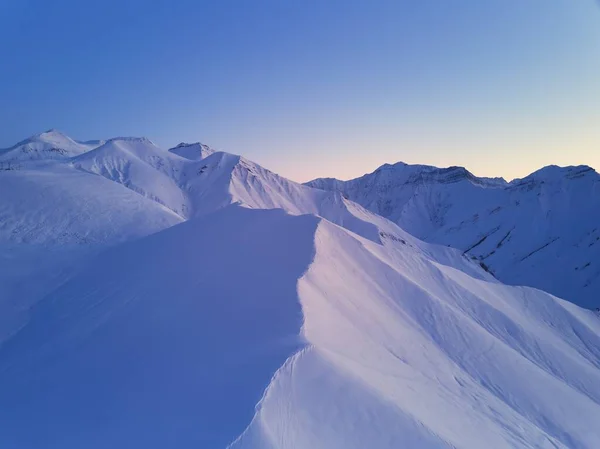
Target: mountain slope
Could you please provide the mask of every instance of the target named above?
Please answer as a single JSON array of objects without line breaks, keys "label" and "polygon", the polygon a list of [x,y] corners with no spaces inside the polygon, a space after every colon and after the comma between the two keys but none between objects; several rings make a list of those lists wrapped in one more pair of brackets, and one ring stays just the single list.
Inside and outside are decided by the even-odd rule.
[{"label": "mountain slope", "polygon": [[166,208],[131,191],[123,186],[98,176],[87,174],[63,165],[54,165],[45,169],[32,169],[0,171],[0,191],[11,193],[0,196],[0,243],[89,244],[113,244],[149,234],[181,222],[181,218]]},{"label": "mountain slope", "polygon": [[2,441],[12,448],[103,448],[226,447],[249,449],[333,447],[390,449],[400,447],[439,448],[596,448],[600,441],[595,419],[600,410],[600,317],[535,289],[505,286],[493,280],[479,280],[432,259],[419,248],[386,239],[376,243],[313,215],[290,216],[279,210],[253,210],[246,207],[231,206],[104,252],[77,275],[36,304],[30,321],[0,346],[0,412]]},{"label": "mountain slope", "polygon": [[160,149],[147,139],[143,138],[115,138],[90,151],[71,159],[70,163],[79,170],[99,175],[118,183],[168,208],[182,217],[186,217],[188,208],[187,201],[176,180],[183,165],[183,161]]},{"label": "mountain slope", "polygon": [[376,213],[388,218],[419,238],[434,243],[455,247],[480,260],[503,282],[537,287],[586,307],[599,307],[600,300],[595,293],[600,285],[600,176],[590,167],[547,167],[523,179],[507,183],[503,181],[475,177],[463,168],[438,169],[434,167],[400,164],[386,165],[371,174],[347,182],[328,179],[315,180],[307,184],[313,187],[338,192]]},{"label": "mountain slope", "polygon": [[329,447],[384,447],[463,448],[498,447],[589,448],[597,446],[599,436],[592,421],[598,413],[599,340],[600,320],[598,316],[533,289],[509,287],[471,279],[460,271],[438,265],[419,254],[378,246],[322,221],[316,235],[316,256],[307,274],[299,281],[299,292],[305,318],[304,333],[310,346],[282,368],[267,392],[252,426],[233,448],[271,447],[276,448],[314,447],[327,442]]},{"label": "mountain slope", "polygon": [[313,236],[318,220],[312,216],[290,217],[279,211],[254,211],[236,208],[221,211],[209,219],[193,220],[149,237],[117,247],[101,255],[82,272],[42,300],[35,306],[30,321],[14,336],[0,345],[0,387],[2,428],[0,438],[4,446],[19,448],[104,448],[225,447],[250,421],[254,408],[275,370],[300,347],[301,310],[297,301],[296,282],[312,260]]}]

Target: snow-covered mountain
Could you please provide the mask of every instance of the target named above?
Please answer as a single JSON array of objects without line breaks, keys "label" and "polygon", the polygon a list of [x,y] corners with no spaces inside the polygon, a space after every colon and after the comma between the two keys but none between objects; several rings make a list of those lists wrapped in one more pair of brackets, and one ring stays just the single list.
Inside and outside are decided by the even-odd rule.
[{"label": "snow-covered mountain", "polygon": [[[75,156],[57,160],[50,158],[22,164],[19,169],[1,171],[0,184],[4,181],[8,192],[13,185],[16,193],[0,198],[0,209],[7,218],[0,232],[0,242],[59,243],[84,243],[109,244],[152,233],[181,221],[210,213],[233,203],[256,209],[281,208],[292,214],[316,214],[374,241],[390,236],[424,245],[389,221],[342,197],[340,193],[310,188],[286,179],[240,156],[211,150],[202,144],[180,145],[166,152],[146,138],[114,138]],[[140,222],[140,229],[129,230],[130,222]],[[103,235],[96,228],[103,230]]]},{"label": "snow-covered mountain", "polygon": [[[600,412],[600,315],[536,289],[504,285],[487,271],[485,265],[452,247],[423,242],[395,224],[348,199],[339,191],[326,191],[294,183],[242,157],[191,144],[166,151],[142,138],[115,138],[68,157],[24,160],[18,169],[0,170],[0,183],[9,194],[0,196],[0,446],[13,449],[144,448],[310,449],[315,448],[479,448],[594,449],[600,445],[600,431],[595,423]],[[507,188],[502,180],[477,180],[499,193]]]},{"label": "snow-covered mountain", "polygon": [[306,184],[313,187],[341,193],[347,198],[392,221],[419,238],[430,242],[459,248],[484,263],[499,280],[515,285],[528,285],[542,289],[586,307],[600,307],[600,176],[590,167],[546,167],[525,178],[508,183],[501,179],[478,178],[462,167],[440,168],[399,163],[394,165],[384,165],[374,172],[353,180],[319,179]]}]

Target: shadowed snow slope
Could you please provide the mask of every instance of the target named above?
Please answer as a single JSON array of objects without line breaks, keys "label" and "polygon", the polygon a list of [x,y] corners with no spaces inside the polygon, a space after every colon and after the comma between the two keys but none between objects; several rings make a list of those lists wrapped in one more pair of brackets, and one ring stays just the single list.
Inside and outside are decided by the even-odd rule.
[{"label": "shadowed snow slope", "polygon": [[318,219],[312,216],[287,216],[282,210],[254,211],[233,206],[203,219],[193,220],[141,240],[122,245],[99,256],[88,268],[39,302],[26,326],[0,347],[0,440],[6,448],[176,448],[224,448],[251,420],[255,406],[276,369],[300,347],[301,311],[297,296],[297,281],[313,259],[313,241]]},{"label": "shadowed snow slope", "polygon": [[548,291],[582,306],[592,308],[600,306],[600,298],[597,293],[600,289],[600,176],[590,167],[546,167],[525,178],[508,183],[503,181],[476,177],[463,168],[457,167],[442,169],[426,166],[415,166],[399,163],[394,165],[384,165],[373,173],[350,181],[321,179],[310,182],[310,186],[340,193],[370,210],[391,220],[420,239],[457,248],[480,260],[502,281],[515,285],[528,285]]},{"label": "shadowed snow slope", "polygon": [[386,237],[376,243],[312,215],[286,215],[282,210],[256,210],[231,206],[104,252],[73,278],[40,301],[20,331],[0,345],[0,440],[9,448],[214,448],[256,449],[369,448],[503,448],[594,449],[600,446],[600,431],[596,422],[600,412],[600,317],[535,289],[505,286],[483,275],[478,279],[433,260],[421,248]]}]

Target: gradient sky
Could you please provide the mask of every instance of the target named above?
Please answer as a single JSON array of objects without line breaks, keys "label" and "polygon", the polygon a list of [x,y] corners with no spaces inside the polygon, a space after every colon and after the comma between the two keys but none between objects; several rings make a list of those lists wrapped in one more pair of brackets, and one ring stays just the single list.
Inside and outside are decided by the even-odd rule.
[{"label": "gradient sky", "polygon": [[201,141],[221,150],[242,154],[285,176],[302,182],[321,175],[348,178],[368,173],[385,162],[427,163],[440,166],[463,165],[480,176],[521,177],[544,165],[588,164],[600,170],[600,6],[593,0],[216,0],[210,1],[162,0],[104,1],[62,0],[0,0],[0,148],[49,128],[57,128],[75,138],[84,140],[124,135],[144,135],[166,148],[183,141]]}]

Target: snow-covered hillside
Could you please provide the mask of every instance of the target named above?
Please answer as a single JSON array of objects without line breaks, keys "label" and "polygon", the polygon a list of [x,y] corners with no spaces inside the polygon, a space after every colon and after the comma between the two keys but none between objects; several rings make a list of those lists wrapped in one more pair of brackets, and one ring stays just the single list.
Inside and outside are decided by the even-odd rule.
[{"label": "snow-covered hillside", "polygon": [[[556,187],[544,178],[561,179],[551,168],[519,183],[476,178],[461,169],[441,170],[413,167],[405,178],[446,187],[430,189],[432,201],[426,204],[407,194],[413,233],[429,216],[427,207],[466,194],[474,201],[442,210],[440,223],[429,222],[427,244],[393,222],[346,198],[338,181],[324,181],[333,192],[294,183],[240,156],[213,150],[201,144],[181,144],[167,152],[145,138],[119,138],[80,144],[61,134],[61,139],[86,146],[57,158],[52,151],[0,170],[0,224],[0,446],[15,449],[195,448],[248,449],[480,448],[595,449],[600,446],[600,430],[595,424],[600,413],[600,316],[537,289],[506,286],[488,272],[487,262],[472,259],[493,237],[484,238],[468,255],[433,238],[481,231],[482,218],[466,222],[452,234],[444,220],[456,219],[469,208],[495,207],[513,194],[532,202],[514,210],[529,211],[557,189],[568,193],[547,203],[553,211],[578,211],[588,192],[591,173],[574,170]],[[507,206],[488,214],[496,218],[513,210]],[[540,219],[532,225],[541,229],[546,222]],[[563,232],[572,222],[558,222]],[[518,237],[510,234],[500,247]]]},{"label": "snow-covered hillside", "polygon": [[44,243],[67,244],[72,243],[93,244],[116,243],[155,232],[183,221],[180,217],[161,205],[133,192],[120,184],[109,182],[100,176],[92,176],[62,165],[54,165],[50,167],[4,171],[0,172],[0,243]]},{"label": "snow-covered hillside", "polygon": [[10,448],[226,448],[262,449],[357,448],[597,448],[600,440],[597,417],[600,413],[600,317],[535,289],[505,286],[490,279],[476,279],[459,270],[433,261],[418,248],[391,240],[376,244],[314,215],[289,215],[280,210],[254,210],[234,205],[105,252],[37,303],[28,322],[0,346],[0,440]]},{"label": "snow-covered hillside", "polygon": [[525,178],[508,183],[501,179],[477,178],[462,167],[443,169],[426,166],[413,166],[399,163],[394,165],[384,165],[373,173],[350,181],[323,179],[312,181],[308,185],[329,191],[336,191],[376,213],[388,218],[417,237],[430,242],[459,248],[482,262],[502,281],[516,285],[529,285],[542,289],[586,307],[600,307],[600,182],[600,176],[591,167],[547,167]]}]

